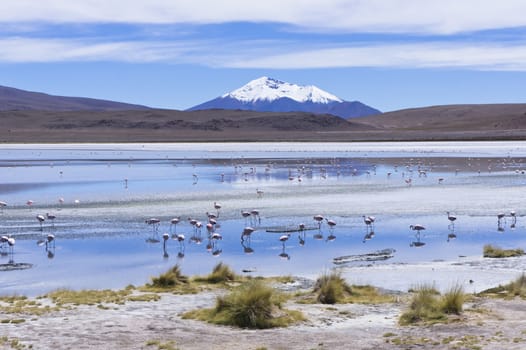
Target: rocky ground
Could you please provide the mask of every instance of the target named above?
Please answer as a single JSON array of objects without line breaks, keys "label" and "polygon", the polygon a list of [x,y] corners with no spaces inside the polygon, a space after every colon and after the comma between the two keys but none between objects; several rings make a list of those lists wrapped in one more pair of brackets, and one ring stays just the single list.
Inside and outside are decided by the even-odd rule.
[{"label": "rocky ground", "polygon": [[[182,319],[181,315],[186,311],[214,306],[216,296],[222,291],[208,291],[197,294],[179,295],[163,292],[159,301],[136,301],[118,305],[109,304],[104,307],[83,305],[69,307],[39,315],[30,315],[6,313],[4,308],[0,308],[0,348],[5,349],[178,349],[391,349],[524,349],[526,345],[526,302],[520,299],[506,300],[475,297],[465,304],[465,312],[446,323],[423,326],[399,326],[398,321],[399,316],[407,306],[408,296],[403,294],[397,295],[394,303],[373,305],[353,304],[326,305],[316,304],[299,304],[290,300],[284,307],[302,311],[308,320],[287,328],[264,330],[249,330],[213,325],[198,321]],[[50,302],[46,299],[37,299],[42,305]]]}]

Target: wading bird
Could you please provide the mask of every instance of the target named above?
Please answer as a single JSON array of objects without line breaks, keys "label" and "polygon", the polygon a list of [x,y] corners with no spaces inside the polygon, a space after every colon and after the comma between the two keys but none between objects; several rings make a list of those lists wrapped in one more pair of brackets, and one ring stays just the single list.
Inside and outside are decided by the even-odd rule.
[{"label": "wading bird", "polygon": [[246,236],[247,241],[248,240],[250,240],[251,234],[256,230],[252,227],[248,226],[244,228],[241,234],[241,241],[244,241]]},{"label": "wading bird", "polygon": [[414,231],[417,231],[418,235],[419,234],[421,230],[425,230],[425,227],[419,224],[414,224],[416,225],[410,225],[409,228]]},{"label": "wading bird", "polygon": [[45,217],[42,215],[40,214],[36,216],[36,219],[39,221],[40,227],[41,232],[43,230],[43,226],[42,225],[45,220]]},{"label": "wading bird", "polygon": [[450,225],[449,226],[453,228],[454,226],[454,222],[455,222],[457,218],[455,216],[451,215],[449,211],[445,213],[447,213],[448,220],[450,221]]},{"label": "wading bird", "polygon": [[321,225],[324,218],[323,216],[318,214],[318,215],[313,216],[313,218],[318,224],[319,229],[321,230]]},{"label": "wading bird", "polygon": [[334,220],[330,219],[326,219],[326,221],[330,229],[330,230],[334,230],[332,229],[336,226],[336,222]]},{"label": "wading bird", "polygon": [[51,220],[52,224],[53,228],[54,226],[54,221],[56,218],[56,216],[54,214],[46,213],[46,216],[48,220]]}]

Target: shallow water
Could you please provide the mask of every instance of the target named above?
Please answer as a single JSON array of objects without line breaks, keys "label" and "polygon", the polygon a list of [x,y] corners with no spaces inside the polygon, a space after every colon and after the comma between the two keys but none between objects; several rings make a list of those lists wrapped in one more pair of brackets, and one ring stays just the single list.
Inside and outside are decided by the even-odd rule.
[{"label": "shallow water", "polygon": [[[7,145],[0,150],[0,200],[8,204],[0,215],[0,233],[17,239],[12,255],[6,244],[2,249],[0,264],[29,263],[33,268],[0,272],[0,294],[20,293],[34,295],[58,288],[119,288],[131,284],[140,285],[177,263],[186,274],[206,274],[221,260],[237,271],[260,275],[278,275],[299,274],[313,277],[339,266],[349,279],[395,289],[404,289],[411,283],[434,280],[433,273],[442,263],[476,270],[471,274],[499,271],[485,277],[485,285],[506,280],[522,271],[526,265],[521,257],[507,262],[481,260],[482,247],[489,242],[507,248],[525,247],[525,220],[526,142],[470,143],[276,144]],[[396,250],[391,258],[381,261],[359,261],[338,266],[332,262],[335,257],[370,253],[387,248]],[[206,229],[207,213],[216,213],[213,202],[221,203],[216,231],[222,235],[222,240],[210,240]],[[285,243],[279,240],[283,232],[266,232],[298,227],[301,222],[314,230],[291,232]],[[337,222],[332,231],[324,221],[319,231],[313,218],[317,213]],[[261,221],[242,218],[241,210],[259,209]],[[184,244],[171,238],[163,244],[162,233],[185,234]],[[409,276],[397,270],[408,266],[430,266]],[[446,270],[450,280],[468,278],[464,271]],[[241,233],[246,225],[257,230],[242,242]],[[376,216],[374,227],[366,227],[362,215]],[[45,219],[41,228],[36,215],[55,214],[56,220]],[[49,235],[53,233],[55,246],[36,243]],[[204,223],[200,233],[186,219],[194,218]],[[160,219],[158,231],[144,221],[153,217]],[[409,225],[425,225],[419,239]],[[453,228],[448,220],[447,210],[457,217]],[[169,225],[173,216],[182,218],[177,226]],[[501,212],[507,215],[499,224],[496,215]],[[517,212],[515,219],[510,216],[511,209]],[[374,230],[374,237],[365,236]],[[154,238],[159,243],[147,243]],[[416,247],[418,241],[426,245]]]}]

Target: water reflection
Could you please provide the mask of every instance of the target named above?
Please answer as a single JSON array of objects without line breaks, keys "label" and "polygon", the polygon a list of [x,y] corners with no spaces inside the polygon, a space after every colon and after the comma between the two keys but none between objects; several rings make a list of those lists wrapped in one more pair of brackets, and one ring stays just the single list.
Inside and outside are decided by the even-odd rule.
[{"label": "water reflection", "polygon": [[[46,245],[46,255],[55,257],[55,250],[44,233],[60,233],[59,253],[54,263],[61,272],[62,284],[69,285],[77,277],[68,272],[83,269],[94,275],[103,268],[115,275],[149,277],[154,269],[165,268],[166,264],[159,264],[161,247],[144,244],[162,242],[162,255],[164,259],[177,255],[186,273],[202,272],[216,256],[240,270],[254,265],[264,273],[312,272],[339,254],[363,254],[389,247],[398,249],[393,261],[402,262],[457,257],[462,254],[480,254],[482,244],[496,239],[509,245],[520,244],[521,235],[495,235],[494,214],[485,214],[488,204],[482,201],[463,207],[457,202],[448,217],[447,243],[457,237],[454,217],[460,216],[462,241],[428,252],[407,247],[407,225],[420,220],[432,232],[444,232],[446,207],[429,200],[418,207],[405,198],[430,198],[439,193],[450,202],[452,184],[459,191],[474,184],[481,189],[487,183],[509,191],[509,186],[524,185],[524,176],[520,171],[526,164],[525,157],[492,159],[482,158],[411,156],[386,157],[379,151],[374,158],[367,154],[304,152],[285,156],[269,152],[258,158],[238,153],[192,157],[160,150],[154,155],[140,151],[119,153],[102,150],[86,152],[75,150],[56,153],[44,160],[40,154],[4,156],[0,161],[0,198],[10,206],[1,207],[2,231],[16,236],[18,242],[30,241],[30,245],[23,247],[23,253],[36,264],[38,272],[28,284],[36,284],[47,272],[43,270],[45,255],[33,244],[40,237],[40,245]],[[444,234],[421,236],[420,230],[412,229],[410,247],[446,245]],[[498,220],[497,233],[508,228],[523,232],[525,228],[516,222],[518,215],[503,206],[492,211],[507,213]],[[275,255],[290,261],[289,251],[297,245],[303,247],[293,251],[294,263],[281,264]],[[381,235],[376,235],[375,217],[364,212],[375,213],[381,220]],[[60,209],[60,225],[49,231],[55,224],[50,215]],[[38,167],[38,178],[21,174]],[[101,244],[99,239],[118,240],[118,244]],[[160,223],[173,240],[160,235]],[[363,207],[352,201],[350,197],[363,199]],[[334,241],[338,244],[318,244],[315,240]],[[16,277],[5,276],[12,285],[17,285]],[[43,213],[43,221],[35,220],[36,211]],[[288,240],[279,243],[278,239],[283,232]],[[512,206],[519,207],[523,203],[516,199]],[[259,233],[265,229],[280,235]],[[55,170],[48,169],[52,160]],[[9,256],[7,246],[2,251]]]},{"label": "water reflection", "polygon": [[419,224],[413,224],[415,225],[410,225],[409,227],[412,231],[416,231],[415,236],[416,241],[411,242],[410,246],[413,247],[421,247],[425,245],[425,242],[422,242],[421,239],[421,231],[426,229],[425,228],[423,225]]}]

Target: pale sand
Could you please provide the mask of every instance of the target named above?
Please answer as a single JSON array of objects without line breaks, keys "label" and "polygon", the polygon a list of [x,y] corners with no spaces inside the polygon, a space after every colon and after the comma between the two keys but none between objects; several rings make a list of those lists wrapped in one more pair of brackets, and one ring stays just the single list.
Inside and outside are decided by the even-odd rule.
[{"label": "pale sand", "polygon": [[[39,316],[8,315],[0,311],[0,320],[22,318],[27,320],[22,324],[0,324],[0,337],[16,338],[27,347],[31,345],[35,349],[158,349],[158,346],[146,346],[147,341],[158,340],[163,344],[173,341],[178,349],[359,349],[454,349],[468,349],[467,343],[474,344],[483,349],[526,349],[526,302],[518,299],[507,301],[477,298],[466,303],[464,314],[458,318],[458,322],[421,327],[403,327],[398,325],[398,317],[407,305],[407,295],[398,295],[398,302],[392,304],[370,305],[348,304],[331,306],[327,305],[305,305],[289,302],[284,307],[302,311],[308,320],[287,328],[267,330],[243,330],[225,326],[217,326],[194,320],[182,320],[181,314],[192,309],[212,307],[219,292],[204,292],[193,295],[176,295],[164,293],[158,302],[128,302],[124,305],[107,305],[111,308],[103,311],[96,306],[80,306]],[[394,345],[399,338],[410,345]],[[4,344],[5,349],[11,348]]]}]

